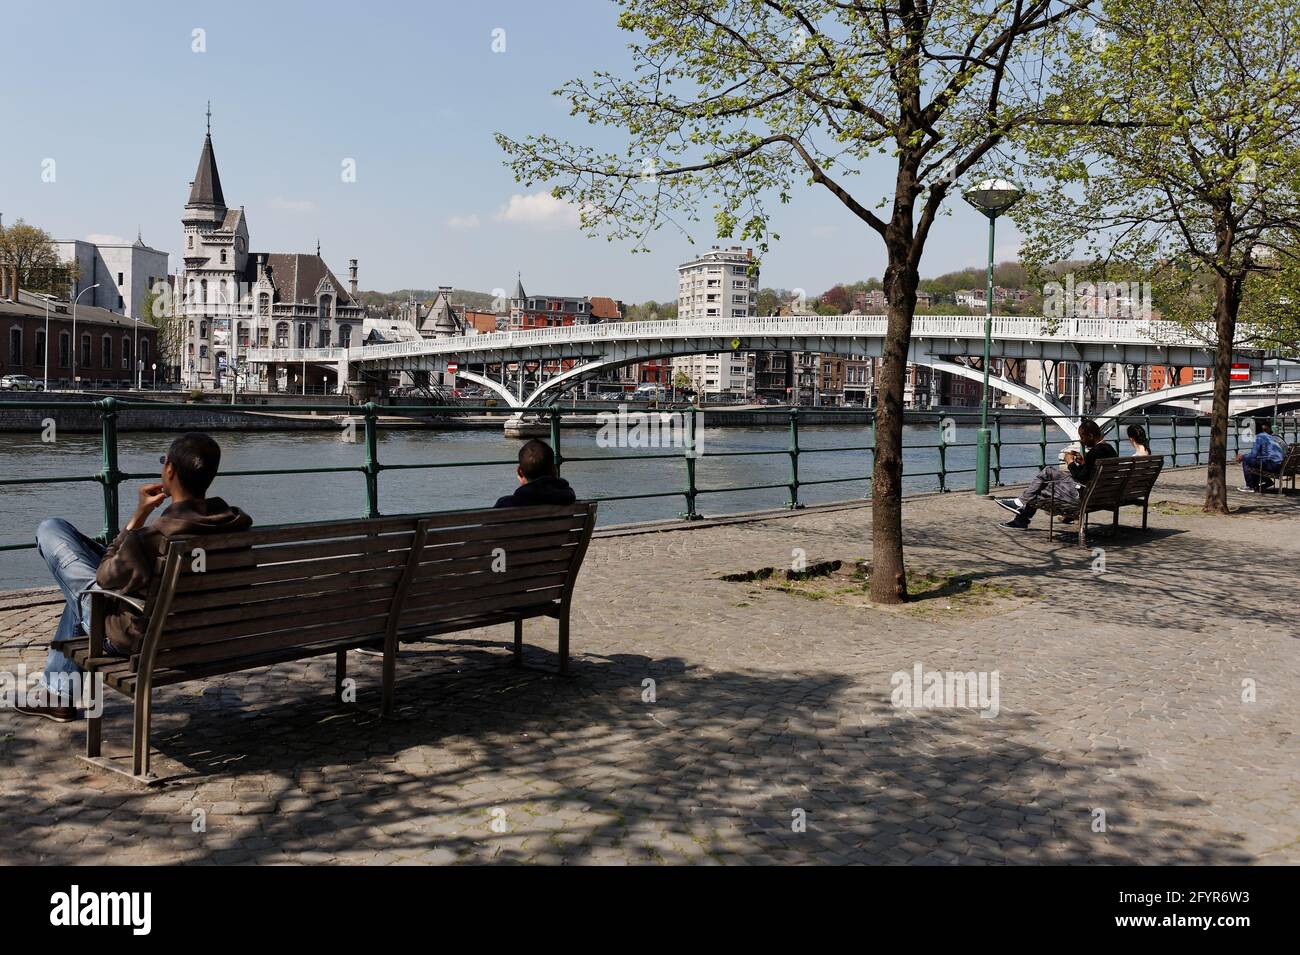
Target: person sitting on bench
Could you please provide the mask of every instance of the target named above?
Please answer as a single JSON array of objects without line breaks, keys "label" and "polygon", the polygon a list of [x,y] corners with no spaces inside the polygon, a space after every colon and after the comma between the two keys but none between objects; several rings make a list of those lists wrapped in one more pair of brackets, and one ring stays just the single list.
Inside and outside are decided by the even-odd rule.
[{"label": "person sitting on bench", "polygon": [[[107,547],[81,533],[70,522],[57,518],[43,520],[36,531],[37,548],[67,602],[48,651],[42,697],[17,707],[22,713],[68,723],[77,717],[71,690],[78,666],[63,654],[60,644],[89,634],[90,596],[83,593],[90,585],[143,599],[170,537],[224,533],[249,529],[253,522],[247,514],[216,497],[204,497],[217,473],[220,460],[220,446],[205,433],[189,432],[175,439],[161,459],[161,481],[140,488],[135,514]],[[125,657],[139,651],[143,630],[141,617],[125,603],[118,603],[105,619],[104,655]],[[170,497],[171,504],[147,527],[149,515]]]},{"label": "person sitting on bench", "polygon": [[1275,481],[1262,475],[1261,471],[1276,474],[1280,472],[1286,451],[1286,446],[1278,437],[1273,434],[1271,422],[1266,419],[1258,419],[1255,424],[1256,436],[1251,451],[1237,455],[1236,461],[1242,464],[1245,482],[1245,486],[1238,489],[1244,491],[1267,491],[1273,487]]},{"label": "person sitting on bench", "polygon": [[1048,502],[1058,509],[1079,505],[1081,487],[1091,480],[1097,460],[1117,457],[1117,450],[1103,440],[1102,430],[1093,419],[1084,418],[1080,421],[1078,432],[1083,451],[1069,450],[1062,453],[1066,471],[1053,466],[1044,467],[1017,498],[1002,498],[995,500],[998,505],[1014,513],[1015,517],[1001,526],[1021,529],[1028,528],[1038,506]]},{"label": "person sitting on bench", "polygon": [[538,439],[528,440],[521,448],[518,457],[517,475],[520,486],[510,495],[499,498],[495,504],[495,508],[550,505],[562,505],[574,503],[576,496],[567,481],[558,477],[554,452],[548,444]]}]

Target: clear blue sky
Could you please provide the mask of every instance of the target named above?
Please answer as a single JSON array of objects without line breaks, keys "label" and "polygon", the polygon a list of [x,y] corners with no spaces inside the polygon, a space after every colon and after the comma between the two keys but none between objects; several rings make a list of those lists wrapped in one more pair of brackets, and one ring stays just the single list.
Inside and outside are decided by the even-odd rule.
[{"label": "clear blue sky", "polygon": [[[361,287],[385,290],[407,287],[511,288],[518,269],[530,291],[569,294],[607,294],[631,302],[676,297],[675,265],[693,253],[687,239],[665,228],[652,242],[652,253],[632,255],[628,246],[585,235],[513,180],[491,135],[543,132],[572,137],[593,135],[550,91],[565,80],[598,68],[625,69],[627,36],[615,26],[618,7],[609,0],[557,0],[553,2],[227,2],[200,14],[191,3],[9,0],[6,6],[0,106],[0,210],[7,224],[21,217],[63,238],[137,235],[179,261],[181,212],[202,144],[205,102],[212,100],[214,141],[226,202],[246,207],[253,250],[312,251],[319,237],[325,258],[342,277],[349,257],[360,259]],[[820,188],[800,187],[791,206],[775,207],[774,230],[782,235],[763,260],[762,283],[816,294],[835,283],[881,274],[884,258],[879,240]],[[928,244],[923,276],[983,263],[986,223],[957,199]],[[1017,244],[1008,221],[998,239],[999,258],[1013,258]],[[715,243],[705,215],[694,249]],[[491,52],[492,30],[505,29],[506,53]],[[341,163],[356,160],[356,183],[342,182]],[[206,53],[192,52],[194,29],[206,32]],[[54,159],[55,182],[42,182],[42,163]]]}]

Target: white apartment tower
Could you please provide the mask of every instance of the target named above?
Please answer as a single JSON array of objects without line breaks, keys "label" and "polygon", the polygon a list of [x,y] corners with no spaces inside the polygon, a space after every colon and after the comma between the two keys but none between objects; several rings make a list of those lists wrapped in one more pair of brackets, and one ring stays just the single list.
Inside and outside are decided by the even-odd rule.
[{"label": "white apartment tower", "polygon": [[[756,315],[759,284],[759,270],[751,250],[738,247],[725,249],[715,246],[698,257],[679,266],[678,321],[741,318]],[[699,394],[725,395],[737,398],[750,398],[754,392],[754,361],[751,353],[726,352],[677,357],[672,360],[672,377],[675,381],[679,372],[685,372]]]}]

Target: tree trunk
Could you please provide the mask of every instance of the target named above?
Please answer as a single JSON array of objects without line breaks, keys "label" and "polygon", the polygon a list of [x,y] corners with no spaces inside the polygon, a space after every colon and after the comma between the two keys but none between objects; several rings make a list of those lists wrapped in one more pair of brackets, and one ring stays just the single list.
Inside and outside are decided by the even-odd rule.
[{"label": "tree trunk", "polygon": [[870,578],[870,596],[873,601],[888,604],[901,603],[907,599],[902,538],[902,453],[904,389],[911,330],[920,274],[909,263],[911,244],[910,228],[891,226],[886,236],[889,263],[884,282],[888,307],[887,335],[884,342],[876,415],[876,439],[872,486],[873,551]]},{"label": "tree trunk", "polygon": [[1239,302],[1237,284],[1232,277],[1217,275],[1216,281],[1215,319],[1216,341],[1210,440],[1206,482],[1205,513],[1228,514],[1226,473],[1232,355]]}]

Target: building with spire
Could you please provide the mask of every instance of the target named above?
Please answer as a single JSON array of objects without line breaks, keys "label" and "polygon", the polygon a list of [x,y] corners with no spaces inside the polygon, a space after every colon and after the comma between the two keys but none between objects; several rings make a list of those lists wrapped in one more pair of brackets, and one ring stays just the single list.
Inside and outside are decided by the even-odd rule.
[{"label": "building with spire", "polygon": [[[349,280],[345,286],[322,259],[318,240],[316,253],[250,252],[250,234],[244,207],[227,207],[212,141],[209,110],[208,127],[182,219],[184,268],[180,284],[180,305],[185,324],[182,381],[194,388],[228,388],[231,369],[240,365],[242,351],[252,346],[329,347],[361,344],[366,313],[358,298],[356,258],[349,260]],[[240,388],[299,391],[303,388],[301,364],[292,364],[253,369],[240,376]],[[307,389],[335,392],[342,383],[332,380],[330,371],[308,366]]]}]

